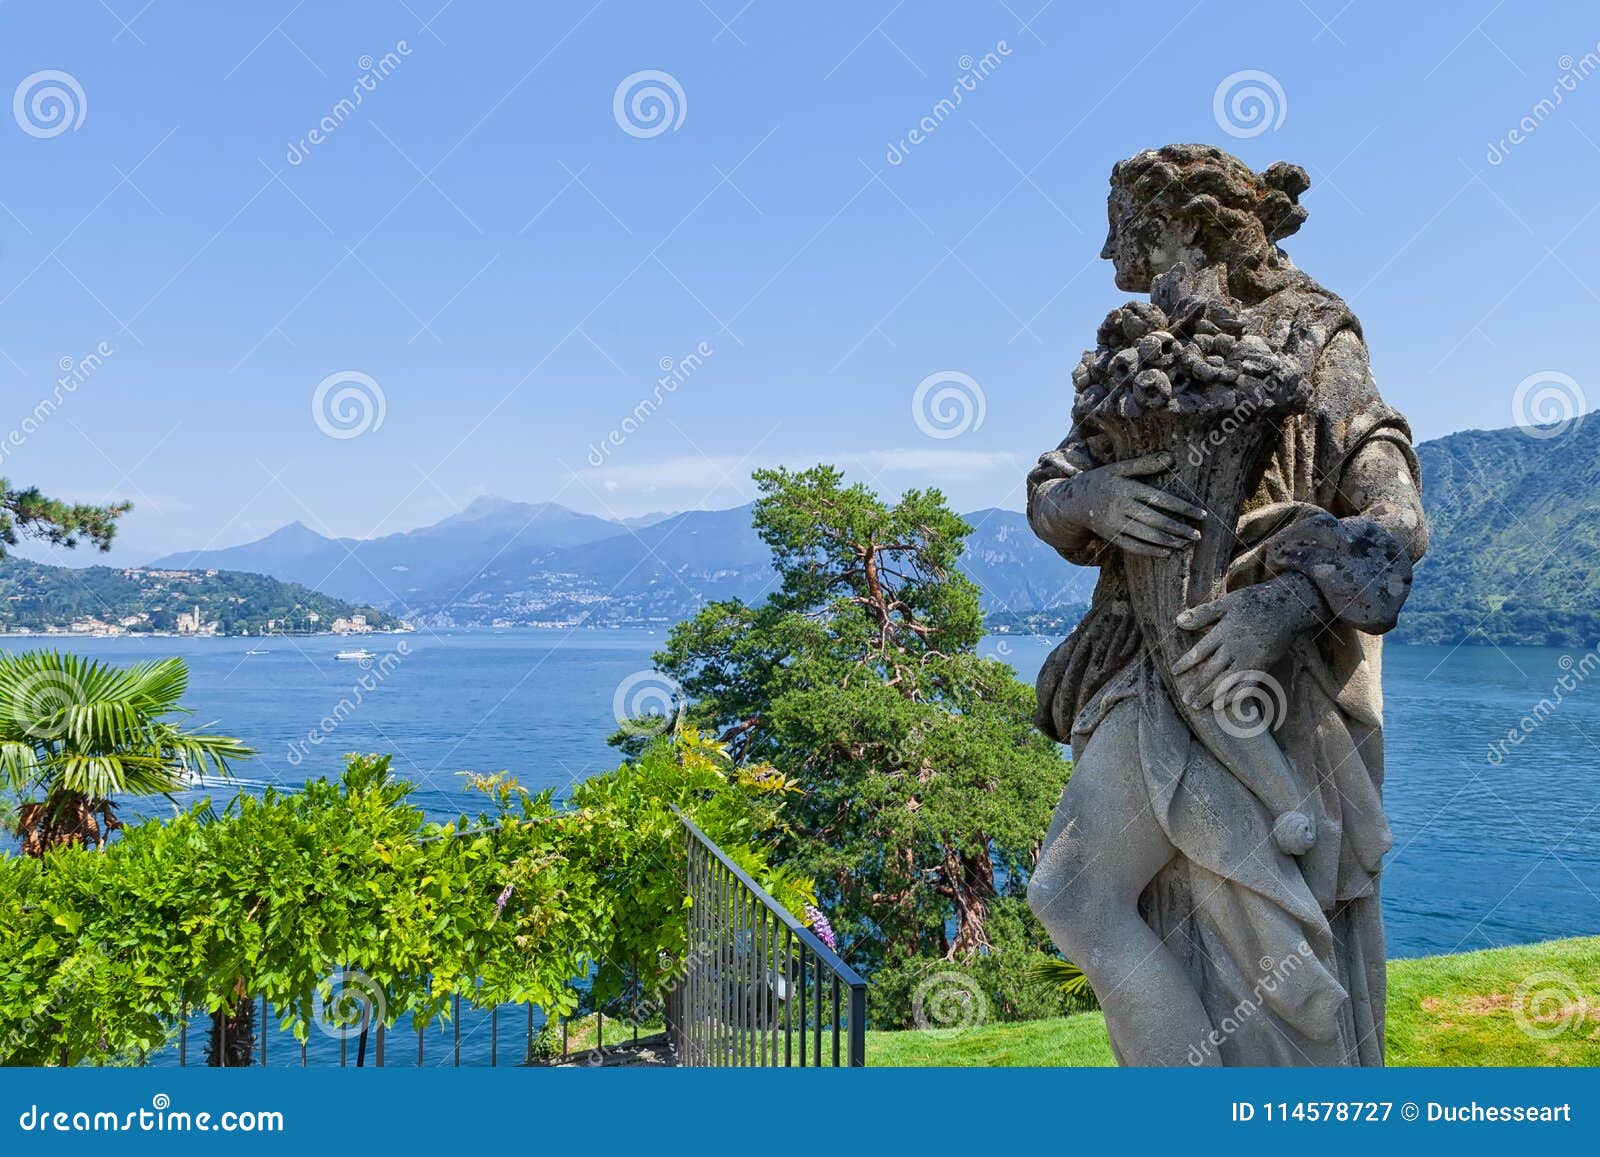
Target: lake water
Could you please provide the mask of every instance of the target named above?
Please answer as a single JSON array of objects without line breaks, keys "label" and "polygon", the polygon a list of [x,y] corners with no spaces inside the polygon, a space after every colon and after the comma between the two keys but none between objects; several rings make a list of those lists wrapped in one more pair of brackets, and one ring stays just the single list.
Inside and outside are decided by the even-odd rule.
[{"label": "lake water", "polygon": [[[261,752],[237,771],[248,783],[297,783],[317,774],[337,775],[346,751],[391,753],[396,773],[419,784],[416,802],[432,816],[446,819],[475,804],[463,791],[459,772],[511,770],[530,788],[555,787],[559,796],[575,782],[618,762],[604,739],[615,729],[614,698],[649,699],[648,660],[665,635],[640,631],[524,631],[369,637],[374,666],[334,660],[346,642],[329,637],[249,639],[49,639],[85,655],[120,663],[178,653],[189,663],[192,722],[240,736]],[[1531,713],[1582,652],[1536,649],[1390,647],[1386,653],[1387,806],[1396,841],[1383,882],[1390,955],[1414,956],[1600,932],[1600,673],[1542,717],[1525,740],[1491,763],[1489,746]],[[984,644],[1031,680],[1054,640],[1007,636]],[[27,649],[47,639],[0,639],[0,649]],[[340,711],[341,700],[357,701],[354,711]]]}]

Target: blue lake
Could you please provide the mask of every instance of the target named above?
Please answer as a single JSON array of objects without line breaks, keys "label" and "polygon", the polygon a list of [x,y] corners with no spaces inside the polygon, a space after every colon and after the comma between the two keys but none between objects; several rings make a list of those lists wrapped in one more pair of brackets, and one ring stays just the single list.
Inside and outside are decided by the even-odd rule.
[{"label": "blue lake", "polygon": [[[649,684],[628,681],[645,670],[665,635],[640,631],[520,631],[376,636],[365,641],[377,660],[371,668],[333,658],[346,643],[333,638],[47,640],[118,664],[177,653],[190,663],[193,722],[241,736],[261,753],[237,770],[248,783],[299,783],[309,776],[337,774],[345,751],[390,752],[396,772],[420,785],[416,800],[432,817],[451,818],[474,802],[463,793],[460,772],[511,770],[530,788],[554,787],[558,791],[618,761],[604,740],[615,728],[613,701],[621,685],[648,696]],[[1390,955],[1414,956],[1600,932],[1600,674],[1575,688],[1496,764],[1489,748],[1547,696],[1579,650],[1391,647],[1385,655],[1388,813],[1397,840],[1383,881]],[[1054,640],[1008,636],[985,643],[1030,681]],[[41,646],[45,638],[0,640],[7,650]]]}]

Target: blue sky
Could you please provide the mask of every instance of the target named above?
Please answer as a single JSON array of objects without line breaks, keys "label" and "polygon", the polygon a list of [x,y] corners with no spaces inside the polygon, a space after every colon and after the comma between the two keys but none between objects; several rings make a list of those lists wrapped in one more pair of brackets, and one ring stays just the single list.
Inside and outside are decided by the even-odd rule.
[{"label": "blue sky", "polygon": [[[70,497],[133,499],[115,560],[254,538],[296,518],[326,533],[365,536],[432,522],[486,493],[617,514],[739,503],[752,465],[830,460],[890,491],[936,481],[961,508],[1021,505],[1021,475],[1065,431],[1070,369],[1104,311],[1123,299],[1100,260],[1107,172],[1116,159],[1171,140],[1215,141],[1257,166],[1287,158],[1312,172],[1308,223],[1286,248],[1363,317],[1380,385],[1423,437],[1511,424],[1518,383],[1556,373],[1600,403],[1593,367],[1600,285],[1600,75],[1583,75],[1600,34],[1592,6],[1344,2],[1091,5],[1036,0],[780,5],[772,0],[521,5],[414,0],[332,5],[33,2],[0,3],[0,98],[24,88],[21,108],[0,109],[0,423],[2,474]],[[670,125],[615,110],[619,84],[645,70],[669,76]],[[329,404],[347,388],[382,400],[357,437],[311,407],[320,383],[349,370],[322,391]],[[1228,122],[1226,78],[1265,72],[1270,125]],[[622,444],[594,452],[657,387],[661,367],[709,350]],[[27,77],[68,73],[71,128],[30,105]],[[983,402],[946,431],[912,410],[921,382],[925,409],[946,389]],[[41,423],[27,420],[61,375],[103,346],[110,351]],[[934,113],[959,86],[960,106]]]}]

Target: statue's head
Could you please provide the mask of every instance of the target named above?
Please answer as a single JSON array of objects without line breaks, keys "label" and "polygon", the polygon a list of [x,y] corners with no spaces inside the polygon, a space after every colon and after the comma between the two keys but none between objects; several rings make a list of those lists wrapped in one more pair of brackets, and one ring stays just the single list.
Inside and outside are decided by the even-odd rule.
[{"label": "statue's head", "polygon": [[1109,232],[1101,256],[1115,262],[1117,287],[1128,292],[1146,292],[1152,278],[1181,261],[1196,269],[1221,263],[1227,266],[1233,292],[1269,289],[1275,272],[1289,263],[1276,243],[1295,232],[1308,215],[1297,199],[1310,185],[1309,176],[1298,166],[1279,161],[1260,173],[1217,147],[1195,144],[1176,144],[1142,152],[1113,166],[1108,204]]}]

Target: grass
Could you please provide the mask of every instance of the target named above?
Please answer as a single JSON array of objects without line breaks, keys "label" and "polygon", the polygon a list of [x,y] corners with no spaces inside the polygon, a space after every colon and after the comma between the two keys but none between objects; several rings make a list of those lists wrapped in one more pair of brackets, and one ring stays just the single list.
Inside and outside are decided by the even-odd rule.
[{"label": "grass", "polygon": [[[1389,964],[1387,1062],[1403,1066],[1600,1066],[1600,936],[1445,956],[1394,961]],[[867,1064],[878,1066],[1105,1066],[1113,1064],[1101,1013],[1088,1013],[1064,1018],[953,1029],[868,1032]]]}]

